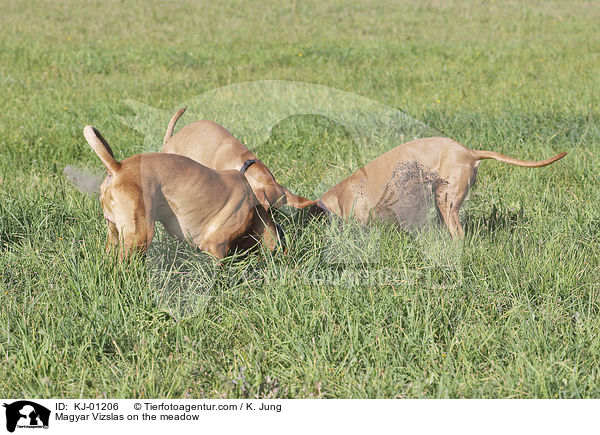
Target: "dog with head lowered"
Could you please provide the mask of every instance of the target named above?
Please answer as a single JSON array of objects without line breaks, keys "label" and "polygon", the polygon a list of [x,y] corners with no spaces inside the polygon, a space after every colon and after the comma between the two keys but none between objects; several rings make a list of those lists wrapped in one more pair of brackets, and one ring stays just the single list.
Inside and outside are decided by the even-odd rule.
[{"label": "dog with head lowered", "polygon": [[432,196],[440,220],[447,226],[453,239],[462,239],[464,234],[459,218],[459,211],[471,187],[475,181],[480,161],[486,159],[494,159],[501,162],[524,167],[540,167],[549,165],[564,157],[567,153],[561,153],[545,160],[537,161],[526,161],[506,156],[496,152],[473,150],[449,138],[431,137],[416,140],[400,145],[375,159],[323,194],[311,211],[315,213],[323,212],[335,215],[343,219],[352,218],[365,225],[372,220],[390,220],[405,228],[415,228],[423,223]]},{"label": "dog with head lowered", "polygon": [[84,128],[85,139],[106,167],[108,173],[100,189],[100,199],[109,230],[108,244],[119,248],[119,258],[127,257],[134,250],[145,252],[153,239],[155,221],[161,222],[169,233],[188,242],[219,259],[225,257],[228,251],[235,248],[249,249],[261,241],[268,250],[274,250],[278,243],[278,231],[270,216],[256,198],[244,175],[238,170],[215,171],[183,155],[160,153],[138,154],[119,162],[114,158],[111,148],[99,132],[91,125]]},{"label": "dog with head lowered", "polygon": [[272,206],[278,208],[285,204],[300,209],[314,204],[315,202],[291,193],[277,182],[274,176],[264,163],[259,160],[250,150],[223,127],[213,121],[201,120],[185,126],[173,136],[175,125],[187,108],[182,108],[171,118],[164,139],[162,153],[174,153],[186,156],[210,168],[217,170],[223,170],[230,169],[239,170],[246,175],[248,181],[260,203],[267,209]]}]

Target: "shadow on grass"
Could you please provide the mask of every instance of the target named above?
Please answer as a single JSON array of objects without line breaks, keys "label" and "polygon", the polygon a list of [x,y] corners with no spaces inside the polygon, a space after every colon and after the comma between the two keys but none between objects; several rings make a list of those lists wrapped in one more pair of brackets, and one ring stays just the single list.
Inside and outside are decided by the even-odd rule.
[{"label": "shadow on grass", "polygon": [[494,204],[491,211],[488,213],[484,211],[469,213],[465,218],[463,225],[467,234],[479,233],[492,234],[500,230],[513,233],[516,226],[528,220],[524,215],[524,210],[522,206],[517,210],[505,209],[500,204],[500,208]]}]

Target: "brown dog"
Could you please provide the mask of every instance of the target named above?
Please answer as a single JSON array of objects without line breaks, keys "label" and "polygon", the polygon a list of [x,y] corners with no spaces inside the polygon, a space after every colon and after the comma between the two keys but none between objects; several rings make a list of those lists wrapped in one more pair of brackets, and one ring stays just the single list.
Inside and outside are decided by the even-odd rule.
[{"label": "brown dog", "polygon": [[94,127],[88,126],[84,128],[84,136],[109,172],[100,188],[100,200],[109,229],[108,242],[115,246],[121,245],[119,257],[127,256],[134,249],[145,252],[153,239],[155,221],[161,221],[168,232],[211,254],[218,259],[223,258],[230,248],[250,248],[260,239],[270,251],[277,246],[278,232],[269,215],[255,197],[244,175],[237,171],[215,171],[181,155],[155,153],[135,155],[121,162],[116,161],[109,145]]},{"label": "brown dog", "polygon": [[296,208],[303,208],[316,203],[294,194],[278,184],[270,170],[244,145],[223,127],[211,121],[203,120],[195,122],[186,126],[173,136],[173,132],[177,121],[183,114],[187,108],[182,108],[171,119],[164,138],[162,152],[180,154],[188,157],[210,168],[217,170],[235,169],[245,174],[252,189],[258,199],[266,210],[271,206],[279,207],[286,203]]},{"label": "brown dog", "polygon": [[463,230],[459,218],[459,210],[470,188],[474,184],[480,160],[493,159],[506,163],[526,167],[539,167],[548,165],[562,158],[567,153],[562,153],[543,161],[525,161],[505,156],[496,152],[471,150],[463,145],[449,138],[435,137],[415,140],[396,147],[357,170],[349,177],[332,188],[322,196],[315,207],[343,218],[353,217],[364,225],[371,219],[384,219],[392,220],[405,228],[419,225],[425,217],[432,195],[440,218],[445,223],[454,239],[463,237]]}]

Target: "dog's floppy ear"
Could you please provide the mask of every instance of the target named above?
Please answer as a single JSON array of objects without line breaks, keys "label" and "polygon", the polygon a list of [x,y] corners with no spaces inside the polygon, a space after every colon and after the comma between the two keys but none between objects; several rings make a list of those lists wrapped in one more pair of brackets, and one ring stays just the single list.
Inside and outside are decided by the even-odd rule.
[{"label": "dog's floppy ear", "polygon": [[275,201],[271,202],[266,192],[266,189],[262,188],[254,192],[256,197],[261,205],[266,209],[264,210],[268,210],[272,204],[275,204]]},{"label": "dog's floppy ear", "polygon": [[86,126],[84,129],[84,135],[88,143],[98,156],[105,166],[109,173],[113,174],[119,170],[121,166],[120,162],[116,161],[114,158],[113,153],[109,145],[96,128],[92,126]]},{"label": "dog's floppy ear", "polygon": [[300,209],[316,204],[317,201],[310,200],[306,198],[296,195],[290,192],[284,188],[287,204],[293,207]]}]

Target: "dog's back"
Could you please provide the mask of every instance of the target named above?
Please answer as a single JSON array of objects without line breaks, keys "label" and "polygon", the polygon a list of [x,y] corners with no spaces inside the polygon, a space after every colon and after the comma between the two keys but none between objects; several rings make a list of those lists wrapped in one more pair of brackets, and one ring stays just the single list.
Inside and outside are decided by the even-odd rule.
[{"label": "dog's back", "polygon": [[227,130],[215,122],[204,120],[200,120],[187,125],[166,141],[163,146],[162,152],[179,154],[187,156],[200,163],[216,170],[239,169],[244,160],[256,158],[253,153]]},{"label": "dog's back", "polygon": [[184,127],[173,136],[175,125],[185,111],[183,107],[170,120],[164,139],[162,152],[181,154],[213,169],[222,170],[230,169],[239,170],[244,167],[244,163],[250,160],[256,161],[247,171],[246,176],[254,193],[264,208],[279,207],[286,203],[293,207],[303,208],[315,203],[290,192],[278,183],[270,170],[241,142],[237,139],[226,129],[215,122],[204,120],[194,122]]}]

